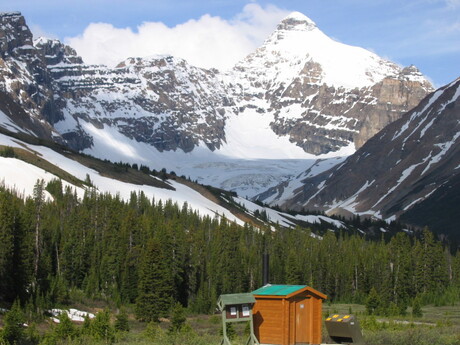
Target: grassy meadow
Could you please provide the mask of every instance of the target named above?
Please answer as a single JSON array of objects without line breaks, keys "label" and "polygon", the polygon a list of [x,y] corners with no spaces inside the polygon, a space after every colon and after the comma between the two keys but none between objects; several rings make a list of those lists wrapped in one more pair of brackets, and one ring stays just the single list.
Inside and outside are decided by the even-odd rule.
[{"label": "grassy meadow", "polygon": [[[430,305],[422,307],[423,317],[412,318],[410,307],[406,317],[379,317],[367,315],[363,305],[351,304],[331,304],[325,303],[323,307],[323,317],[334,314],[353,314],[358,318],[366,345],[460,345],[460,304],[445,306],[436,306]],[[220,344],[221,338],[221,319],[219,314],[211,315],[188,315],[185,322],[179,331],[171,331],[172,320],[162,319],[160,323],[153,323],[147,324],[136,320],[132,311],[128,309],[129,332],[115,332],[113,339],[109,342],[105,339],[98,339],[83,335],[73,338],[48,340],[43,334],[51,332],[56,327],[48,318],[33,326],[34,330],[25,329],[25,332],[36,332],[41,337],[40,344],[66,345],[87,344],[105,344],[109,343],[131,345],[199,345]],[[232,345],[246,345],[248,328],[246,323],[235,323],[230,331],[232,335]],[[323,323],[323,344],[333,344],[329,337]],[[102,304],[96,308],[86,308],[82,305],[76,305],[75,307],[94,312],[102,310]],[[112,310],[112,324],[115,324],[115,310]],[[79,331],[83,328],[83,324],[74,324]],[[0,325],[4,324],[1,319]]]}]

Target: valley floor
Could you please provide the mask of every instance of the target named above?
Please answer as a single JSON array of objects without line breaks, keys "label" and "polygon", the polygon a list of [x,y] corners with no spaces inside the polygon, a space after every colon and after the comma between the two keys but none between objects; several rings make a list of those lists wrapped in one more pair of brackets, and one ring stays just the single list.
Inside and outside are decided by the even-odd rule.
[{"label": "valley floor", "polygon": [[[356,304],[325,304],[323,308],[323,318],[331,314],[347,314],[352,313],[358,317],[366,345],[460,345],[460,302],[455,304],[448,306],[437,306],[429,305],[422,308],[423,316],[419,318],[407,317],[386,318],[366,315],[365,306]],[[170,332],[171,321],[165,318],[158,324],[152,323],[148,324],[137,321],[134,317],[133,311],[129,309],[129,332],[117,332],[113,343],[127,345],[145,345],[149,344],[158,345],[169,345],[173,344],[188,345],[199,345],[220,344],[221,338],[221,319],[219,314],[213,315],[189,315],[181,332]],[[231,332],[233,336],[232,345],[241,345],[246,344],[248,326],[244,323],[235,323]],[[58,340],[52,343],[56,345],[99,344],[107,344],[106,340],[90,338],[83,336],[69,340]],[[38,332],[42,334],[51,331],[55,326],[48,319],[37,324]],[[95,312],[102,309],[100,303],[96,306],[84,306],[77,303],[77,307]],[[334,344],[328,336],[323,322],[323,344]],[[3,326],[3,318],[0,314],[0,325]],[[43,341],[39,344],[50,344],[49,341]],[[77,323],[77,328],[81,329],[83,325]],[[112,319],[114,319],[115,310],[113,310]]]}]

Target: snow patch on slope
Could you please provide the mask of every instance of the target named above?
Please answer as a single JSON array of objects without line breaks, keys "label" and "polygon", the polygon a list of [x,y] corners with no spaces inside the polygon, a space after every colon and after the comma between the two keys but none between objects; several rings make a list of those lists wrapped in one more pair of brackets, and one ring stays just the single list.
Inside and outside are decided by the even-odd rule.
[{"label": "snow patch on slope", "polygon": [[[130,196],[132,192],[144,192],[149,199],[153,198],[157,201],[161,200],[164,202],[171,200],[181,205],[185,202],[193,209],[197,211],[203,216],[207,215],[213,217],[217,214],[226,217],[229,221],[234,221],[241,225],[245,224],[226,209],[212,202],[194,190],[175,181],[168,181],[176,191],[163,189],[145,185],[138,185],[119,181],[102,176],[97,172],[77,162],[65,157],[46,147],[25,144],[31,151],[41,155],[43,159],[48,161],[73,175],[81,180],[85,180],[86,176],[89,176],[93,184],[100,193],[109,193],[113,195],[119,195],[122,199],[129,200]],[[2,168],[0,171],[0,179],[7,187],[12,187],[26,195],[32,195],[33,191],[33,187],[37,180],[43,179],[47,182],[58,177],[41,169],[17,159],[0,157],[0,161]],[[0,134],[0,145],[25,148],[10,138]],[[79,197],[83,196],[84,190],[76,187]]]},{"label": "snow patch on slope", "polygon": [[[222,155],[227,157],[247,159],[310,159],[316,156],[306,153],[302,148],[293,145],[289,140],[288,136],[280,137],[275,134],[270,127],[270,123],[274,121],[273,113],[260,113],[255,109],[251,108],[247,108],[243,113],[229,117],[226,121],[226,142],[218,152]],[[264,108],[269,108],[268,104],[265,104]]]},{"label": "snow patch on slope", "polygon": [[343,87],[349,89],[366,87],[371,86],[380,81],[389,75],[395,75],[400,68],[396,65],[379,57],[375,54],[365,49],[340,43],[330,38],[319,29],[312,20],[298,13],[293,13],[282,21],[278,28],[256,52],[237,65],[237,67],[245,67],[249,61],[251,68],[261,69],[265,66],[274,66],[274,68],[267,69],[266,80],[277,80],[279,84],[289,82],[299,75],[306,62],[312,61],[320,64],[322,69],[321,82],[330,86]]}]

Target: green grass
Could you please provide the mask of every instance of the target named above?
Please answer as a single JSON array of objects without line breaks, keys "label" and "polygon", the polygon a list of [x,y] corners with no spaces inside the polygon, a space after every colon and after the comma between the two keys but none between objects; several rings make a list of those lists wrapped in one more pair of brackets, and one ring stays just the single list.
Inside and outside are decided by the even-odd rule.
[{"label": "green grass", "polygon": [[[330,315],[337,314],[355,314],[360,324],[366,345],[460,345],[460,302],[445,306],[426,305],[422,307],[423,317],[412,318],[410,307],[405,317],[400,316],[396,317],[367,316],[364,305],[356,304],[331,304],[327,302],[323,304],[323,319]],[[166,318],[157,324],[150,325],[136,320],[134,313],[134,305],[125,306],[129,316],[129,333],[116,333],[115,344],[134,345],[199,345],[220,344],[222,338],[221,333],[221,314],[210,315],[196,314],[188,314],[185,330],[181,332],[171,334],[168,330],[171,324]],[[106,308],[110,308],[112,312],[112,324],[115,319],[117,309],[113,301],[101,299],[91,299],[87,297],[79,290],[70,290],[70,298],[73,304],[66,306],[95,313]],[[107,344],[103,341],[99,341],[86,336],[81,336],[71,340],[60,340],[54,345]],[[246,345],[247,335],[245,335],[246,323],[233,323],[236,336],[232,341],[233,345]],[[37,332],[42,335],[53,329],[50,319],[46,319],[36,325]],[[333,344],[323,323],[323,343]],[[4,315],[0,315],[0,329],[3,324],[2,319]],[[81,329],[81,323],[76,327]]]},{"label": "green grass", "polygon": [[[431,305],[422,307],[423,316],[419,318],[414,318],[410,316],[410,307],[408,310],[408,316],[404,317],[390,317],[370,316],[366,315],[364,306],[353,304],[338,304],[324,305],[323,310],[323,315],[338,314],[347,314],[351,312],[358,317],[366,344],[373,345],[460,345],[460,302],[454,305],[439,307]],[[324,326],[323,328],[323,341],[331,343]]]},{"label": "green grass", "polygon": [[[366,345],[460,345],[460,302],[454,305],[439,307],[432,305],[422,307],[423,316],[419,318],[411,318],[409,308],[407,317],[383,317],[366,315],[364,306],[356,304],[327,304],[323,306],[323,317],[333,314],[355,314],[361,326]],[[212,315],[188,315],[185,330],[178,333],[169,333],[170,322],[166,319],[157,324],[147,324],[136,320],[133,313],[134,307],[128,306],[130,333],[117,333],[115,344],[134,345],[199,345],[220,344],[222,338],[221,333],[221,321],[220,314]],[[72,307],[82,310],[96,312],[112,305],[112,320],[115,319],[116,310],[115,306],[107,301],[92,301],[81,297]],[[242,345],[246,343],[247,337],[245,333],[246,323],[235,323],[233,325],[236,335],[232,341],[232,345]],[[62,340],[55,345],[105,344],[105,342],[95,340],[85,335],[71,340]],[[45,320],[36,326],[40,334],[44,334],[51,328],[49,320]],[[330,344],[334,343],[329,338],[323,323],[323,343]],[[2,323],[0,315],[0,326]]]}]

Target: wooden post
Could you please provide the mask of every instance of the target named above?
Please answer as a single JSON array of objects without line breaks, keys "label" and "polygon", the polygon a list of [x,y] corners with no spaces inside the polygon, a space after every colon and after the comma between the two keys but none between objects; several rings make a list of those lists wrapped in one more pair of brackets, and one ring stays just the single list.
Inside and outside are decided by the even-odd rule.
[{"label": "wooden post", "polygon": [[241,322],[250,322],[250,335],[245,345],[260,345],[258,340],[254,333],[253,314],[252,310],[255,303],[255,299],[252,294],[234,294],[232,295],[221,295],[218,300],[217,305],[222,314],[222,328],[223,338],[220,345],[231,345],[231,341],[228,337],[226,326],[228,323]]},{"label": "wooden post", "polygon": [[221,345],[231,345],[231,343],[227,335],[226,324],[227,326],[227,321],[225,309],[224,310],[222,313],[222,320],[223,338],[221,342]]}]

